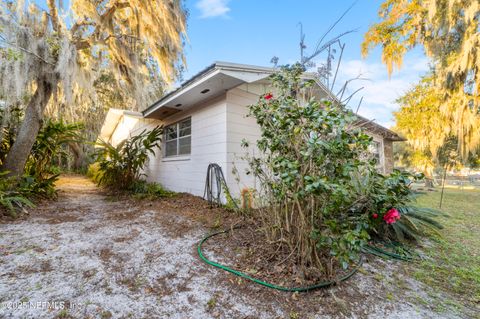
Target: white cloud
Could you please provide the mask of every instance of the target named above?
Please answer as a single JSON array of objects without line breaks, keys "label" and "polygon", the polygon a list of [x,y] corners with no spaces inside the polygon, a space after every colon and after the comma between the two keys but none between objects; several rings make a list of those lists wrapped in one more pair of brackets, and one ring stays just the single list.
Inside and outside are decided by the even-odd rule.
[{"label": "white cloud", "polygon": [[406,55],[401,71],[395,71],[389,80],[385,65],[379,62],[370,62],[363,60],[353,60],[343,61],[339,69],[337,90],[344,84],[346,80],[354,78],[358,76],[366,80],[356,80],[350,83],[348,91],[343,97],[348,96],[348,92],[352,93],[360,87],[364,87],[349,104],[352,108],[356,108],[361,97],[363,96],[363,100],[358,113],[385,126],[390,127],[394,124],[393,119],[393,112],[397,110],[399,106],[394,101],[401,96],[419,80],[421,75],[425,74],[428,69],[428,59],[424,57]]},{"label": "white cloud", "polygon": [[201,12],[201,18],[208,18],[222,16],[226,16],[226,15],[230,10],[229,6],[228,8],[228,2],[231,0],[201,0],[197,2],[196,6]]}]

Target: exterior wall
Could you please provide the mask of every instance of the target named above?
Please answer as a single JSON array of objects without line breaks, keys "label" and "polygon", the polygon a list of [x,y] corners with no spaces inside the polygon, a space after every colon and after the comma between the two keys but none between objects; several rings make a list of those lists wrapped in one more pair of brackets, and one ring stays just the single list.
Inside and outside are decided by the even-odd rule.
[{"label": "exterior wall", "polygon": [[[233,197],[239,197],[240,193],[243,188],[256,188],[259,186],[254,177],[245,173],[248,166],[248,162],[244,159],[246,154],[250,156],[259,154],[259,150],[256,147],[256,141],[260,138],[261,134],[260,129],[253,117],[247,117],[248,111],[247,106],[256,103],[260,95],[264,94],[269,91],[269,87],[261,84],[244,84],[227,92],[226,98],[227,110],[227,168],[224,172],[227,182],[229,188]],[[382,136],[372,133],[367,132],[376,142],[380,143],[380,161],[379,170],[383,173],[390,173],[393,167],[392,142],[384,140]],[[243,138],[250,143],[247,150],[241,146]]]},{"label": "exterior wall", "polygon": [[[226,100],[227,108],[227,114],[226,118],[227,128],[227,166],[224,172],[227,184],[233,197],[239,197],[240,193],[243,188],[254,188],[258,186],[257,182],[252,175],[247,175],[245,171],[249,167],[245,157],[248,153],[249,156],[258,155],[259,151],[256,147],[256,142],[262,135],[254,117],[247,117],[248,111],[248,106],[257,102],[259,95],[266,93],[267,87],[260,85],[248,85],[244,84],[227,92]],[[243,138],[250,143],[247,150],[241,146]],[[235,168],[236,173],[232,173]]]},{"label": "exterior wall", "polygon": [[122,116],[122,117],[116,127],[108,142],[114,145],[118,145],[122,141],[126,139],[134,132],[136,127],[141,123],[145,121],[144,119],[131,116]]},{"label": "exterior wall", "polygon": [[385,172],[383,173],[389,174],[393,172],[394,166],[393,146],[393,141],[391,140],[386,140],[385,138],[384,143],[384,155],[385,161],[384,159]]},{"label": "exterior wall", "polygon": [[155,157],[151,156],[144,173],[148,181],[159,183],[169,190],[180,192],[186,192],[203,197],[208,163],[218,163],[226,173],[226,107],[225,96],[221,96],[197,106],[193,107],[194,111],[185,111],[172,116],[163,121],[151,119],[138,119],[133,126],[123,125],[117,129],[113,135],[116,139],[125,136],[124,132],[117,132],[126,129],[132,135],[138,134],[145,129],[151,129],[158,125],[168,125],[191,116],[191,154],[165,158],[162,151],[157,151]]},{"label": "exterior wall", "polygon": [[[129,136],[140,133],[143,129],[151,129],[158,125],[169,125],[191,116],[191,155],[164,158],[162,151],[157,151],[156,156],[151,156],[145,171],[148,181],[161,183],[165,188],[179,192],[186,192],[203,197],[204,186],[208,164],[216,163],[221,166],[232,196],[238,198],[243,188],[255,188],[259,186],[254,177],[245,173],[248,166],[245,156],[248,152],[250,156],[258,156],[259,152],[256,146],[256,141],[260,136],[261,132],[253,117],[247,117],[248,111],[248,106],[257,102],[259,95],[268,92],[269,87],[261,84],[245,84],[230,90],[224,95],[193,107],[194,111],[185,111],[174,115],[163,121],[151,119],[144,119],[126,115],[121,120],[111,137],[111,142],[115,145]],[[377,141],[381,143],[381,158],[382,170],[388,173],[393,167],[392,142],[383,140],[381,136],[370,134]],[[245,138],[249,143],[250,147],[246,149],[240,146]]]},{"label": "exterior wall", "polygon": [[377,166],[377,170],[381,173],[383,174],[386,172],[385,167],[385,141],[383,137],[379,135],[369,132],[365,132],[365,133],[373,138],[373,141],[380,143],[379,148],[380,162]]}]

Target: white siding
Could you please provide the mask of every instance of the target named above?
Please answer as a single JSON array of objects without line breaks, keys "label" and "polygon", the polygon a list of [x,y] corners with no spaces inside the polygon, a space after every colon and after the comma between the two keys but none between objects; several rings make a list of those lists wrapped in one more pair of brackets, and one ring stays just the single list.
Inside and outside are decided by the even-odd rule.
[{"label": "white siding", "polygon": [[204,186],[208,164],[213,163],[219,164],[226,173],[226,104],[224,95],[194,107],[194,111],[185,111],[172,116],[163,121],[148,119],[137,120],[133,126],[124,124],[120,125],[113,135],[118,137],[128,135],[121,131],[125,131],[133,135],[140,133],[144,129],[151,129],[158,125],[168,125],[191,116],[192,131],[191,144],[191,155],[164,158],[163,151],[157,151],[155,157],[151,157],[145,170],[146,179],[151,182],[158,182],[168,189],[177,192],[186,192],[203,197]]},{"label": "white siding", "polygon": [[[191,152],[190,156],[182,156],[165,158],[162,151],[157,151],[156,157],[151,157],[145,170],[148,181],[160,183],[168,189],[179,192],[187,192],[199,196],[203,196],[207,168],[209,163],[216,163],[221,166],[233,197],[239,197],[241,190],[246,187],[253,188],[260,186],[254,177],[245,173],[248,166],[247,162],[244,158],[246,153],[258,156],[259,152],[256,146],[256,142],[260,137],[260,129],[253,117],[248,117],[248,106],[257,102],[260,95],[268,92],[269,87],[262,84],[245,84],[230,90],[224,95],[193,107],[189,110],[176,114],[163,121],[137,118],[126,115],[120,122],[112,136],[112,142],[117,143],[130,135],[138,134],[144,129],[151,129],[158,125],[168,125],[189,117],[192,123]],[[250,147],[246,149],[241,147],[243,138],[249,142]],[[383,142],[382,137],[372,134],[376,141]],[[382,167],[384,163],[383,151],[381,155]],[[232,173],[235,168],[237,173]]]},{"label": "white siding", "polygon": [[122,116],[113,133],[110,138],[109,142],[113,145],[118,145],[122,141],[128,138],[131,134],[135,134],[135,128],[139,126],[139,124],[145,121],[144,119],[126,115]]},{"label": "white siding", "polygon": [[[245,173],[248,166],[247,161],[244,159],[245,155],[252,156],[258,155],[259,151],[256,147],[256,142],[262,135],[254,117],[247,117],[248,113],[248,106],[257,102],[260,94],[264,94],[268,88],[262,85],[243,85],[227,92],[227,155],[227,168],[224,172],[229,188],[233,197],[239,197],[240,193],[243,188],[255,188],[258,184],[254,177]],[[241,146],[243,138],[249,142],[249,147],[246,149]],[[236,175],[231,171],[235,168],[237,172]]]},{"label": "white siding", "polygon": [[384,142],[384,138],[381,136],[377,134],[370,132],[366,131],[365,133],[373,138],[373,141],[379,143],[379,151],[380,161],[378,164],[378,168],[377,168],[381,174],[387,173],[385,167],[385,155]]},{"label": "white siding", "polygon": [[[259,96],[269,92],[270,87],[259,84],[244,84],[227,92],[226,102],[227,104],[227,169],[224,173],[229,187],[233,197],[239,197],[240,193],[243,188],[255,188],[259,186],[254,177],[245,173],[248,166],[247,162],[243,159],[247,153],[258,156],[260,151],[256,148],[256,142],[262,135],[254,117],[247,117],[248,111],[248,106],[258,102]],[[385,172],[385,160],[383,142],[383,137],[374,133],[366,132],[369,135],[376,141],[380,143],[380,168],[381,172]],[[241,147],[242,139],[248,140],[250,146],[248,149]],[[232,171],[234,167],[236,171],[235,175]]]}]

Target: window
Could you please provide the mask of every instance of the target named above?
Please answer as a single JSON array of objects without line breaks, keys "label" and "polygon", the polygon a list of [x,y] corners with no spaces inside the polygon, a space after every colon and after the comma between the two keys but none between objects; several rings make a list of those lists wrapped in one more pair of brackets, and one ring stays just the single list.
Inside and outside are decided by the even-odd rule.
[{"label": "window", "polygon": [[165,157],[168,157],[182,155],[187,155],[191,153],[191,117],[165,127],[165,142],[164,146],[165,152]]},{"label": "window", "polygon": [[370,146],[370,151],[373,155],[374,159],[375,158],[377,166],[380,166],[381,164],[381,148],[382,144],[379,142],[375,141],[374,140]]}]

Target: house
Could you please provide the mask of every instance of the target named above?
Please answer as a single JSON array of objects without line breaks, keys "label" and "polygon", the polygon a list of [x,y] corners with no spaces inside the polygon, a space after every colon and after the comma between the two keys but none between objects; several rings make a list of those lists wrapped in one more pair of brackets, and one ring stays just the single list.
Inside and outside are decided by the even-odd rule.
[{"label": "house", "polygon": [[[109,111],[99,137],[115,145],[130,135],[135,135],[146,129],[151,129],[158,125],[164,125],[165,131],[162,150],[158,152],[155,157],[151,158],[145,170],[148,180],[160,183],[166,188],[178,192],[186,192],[201,196],[204,192],[207,168],[210,163],[217,163],[222,169],[227,184],[233,197],[238,197],[243,188],[256,186],[255,177],[245,174],[247,163],[243,158],[246,151],[241,145],[243,138],[253,143],[260,137],[260,130],[254,118],[245,116],[249,113],[247,106],[256,103],[261,95],[271,91],[269,76],[274,72],[272,68],[221,62],[216,62],[196,75],[140,113],[113,109]],[[393,168],[393,142],[403,140],[397,134],[382,126],[359,116],[358,124],[363,126],[366,132],[373,137],[374,145],[373,151],[378,159],[380,171],[388,174]],[[323,99],[331,94],[321,83],[317,83],[314,94]],[[306,73],[305,78],[313,77]],[[252,148],[253,153],[259,151]],[[234,167],[238,173],[233,173]]]}]

